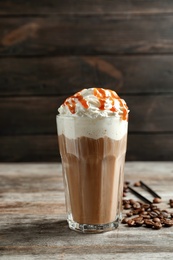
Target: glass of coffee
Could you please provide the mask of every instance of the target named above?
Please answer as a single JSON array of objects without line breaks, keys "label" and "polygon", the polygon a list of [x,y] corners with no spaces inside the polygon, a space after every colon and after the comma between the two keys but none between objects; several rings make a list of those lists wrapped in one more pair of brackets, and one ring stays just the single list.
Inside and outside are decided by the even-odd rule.
[{"label": "glass of coffee", "polygon": [[95,233],[113,230],[118,227],[121,218],[122,206],[123,181],[124,177],[124,167],[127,139],[128,115],[128,109],[124,100],[120,99],[118,95],[113,91],[99,88],[91,88],[82,90],[66,100],[63,105],[59,108],[59,115],[57,115],[57,123],[59,147],[62,163],[66,202],[67,214],[67,219],[70,229],[87,233]]}]

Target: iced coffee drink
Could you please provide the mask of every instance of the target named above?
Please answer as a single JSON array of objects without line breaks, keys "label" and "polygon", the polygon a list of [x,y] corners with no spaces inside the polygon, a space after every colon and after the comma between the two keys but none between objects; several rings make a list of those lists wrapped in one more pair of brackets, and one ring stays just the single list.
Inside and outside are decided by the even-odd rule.
[{"label": "iced coffee drink", "polygon": [[121,217],[121,206],[123,186],[124,165],[125,159],[127,139],[128,113],[128,109],[125,101],[118,96],[115,92],[107,89],[97,88],[85,89],[66,99],[58,110],[57,122],[59,146],[62,163],[66,199],[67,215],[67,220],[71,229],[84,232],[84,233],[108,231],[117,228]]}]

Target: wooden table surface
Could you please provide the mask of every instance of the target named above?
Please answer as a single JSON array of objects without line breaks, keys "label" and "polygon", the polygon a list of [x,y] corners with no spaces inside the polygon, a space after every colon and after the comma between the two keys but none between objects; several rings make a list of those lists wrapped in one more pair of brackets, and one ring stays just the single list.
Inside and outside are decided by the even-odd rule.
[{"label": "wooden table surface", "polygon": [[[24,260],[33,259],[114,259],[173,259],[173,227],[165,228],[158,230],[154,230],[143,227],[128,227],[122,224],[117,230],[100,234],[83,234],[72,231],[67,226],[65,210],[64,192],[62,178],[61,164],[48,164],[0,164],[0,255],[2,260],[7,259],[20,259]],[[158,206],[172,211],[168,204],[169,199],[173,197],[173,162],[127,162],[125,168],[125,180],[129,180],[133,183],[138,180],[142,180],[151,186],[157,192],[162,196],[163,202]],[[145,195],[150,199],[153,197],[138,188]],[[128,198],[133,198],[135,197],[128,192]]]}]

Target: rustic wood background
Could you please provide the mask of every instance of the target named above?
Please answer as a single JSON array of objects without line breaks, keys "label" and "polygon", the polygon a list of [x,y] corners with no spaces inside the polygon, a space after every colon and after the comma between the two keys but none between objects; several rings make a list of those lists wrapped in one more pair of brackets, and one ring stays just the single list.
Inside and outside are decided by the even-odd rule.
[{"label": "rustic wood background", "polygon": [[131,0],[121,1],[85,0],[81,1],[73,0],[64,1],[54,0],[45,0],[40,2],[33,0],[25,1],[21,0],[11,1],[1,0],[0,5],[0,149],[0,161],[56,161],[60,160],[57,143],[55,117],[59,106],[66,97],[84,87],[99,86],[116,90],[120,96],[126,100],[130,109],[129,132],[127,156],[127,160],[173,160],[173,0]]}]

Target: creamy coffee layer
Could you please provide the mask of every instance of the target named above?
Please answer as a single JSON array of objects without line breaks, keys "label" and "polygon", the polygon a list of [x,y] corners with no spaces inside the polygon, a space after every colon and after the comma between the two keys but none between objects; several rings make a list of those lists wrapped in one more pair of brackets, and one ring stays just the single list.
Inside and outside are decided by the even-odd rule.
[{"label": "creamy coffee layer", "polygon": [[59,137],[59,143],[61,154],[65,179],[66,184],[69,192],[67,200],[70,200],[71,209],[67,210],[72,213],[74,221],[79,223],[94,224],[104,224],[112,222],[120,215],[121,205],[123,178],[123,171],[126,149],[127,133],[119,140],[112,139],[106,136],[98,139],[90,138],[84,136],[74,139],[68,138],[62,134]]},{"label": "creamy coffee layer", "polygon": [[58,131],[58,135],[64,135],[68,138],[71,139],[75,139],[84,136],[90,138],[96,139],[105,137],[106,136],[114,140],[120,140],[127,132],[127,128],[128,122],[119,118],[114,117],[98,118],[94,119],[85,117],[73,117],[61,116],[57,116]]}]

